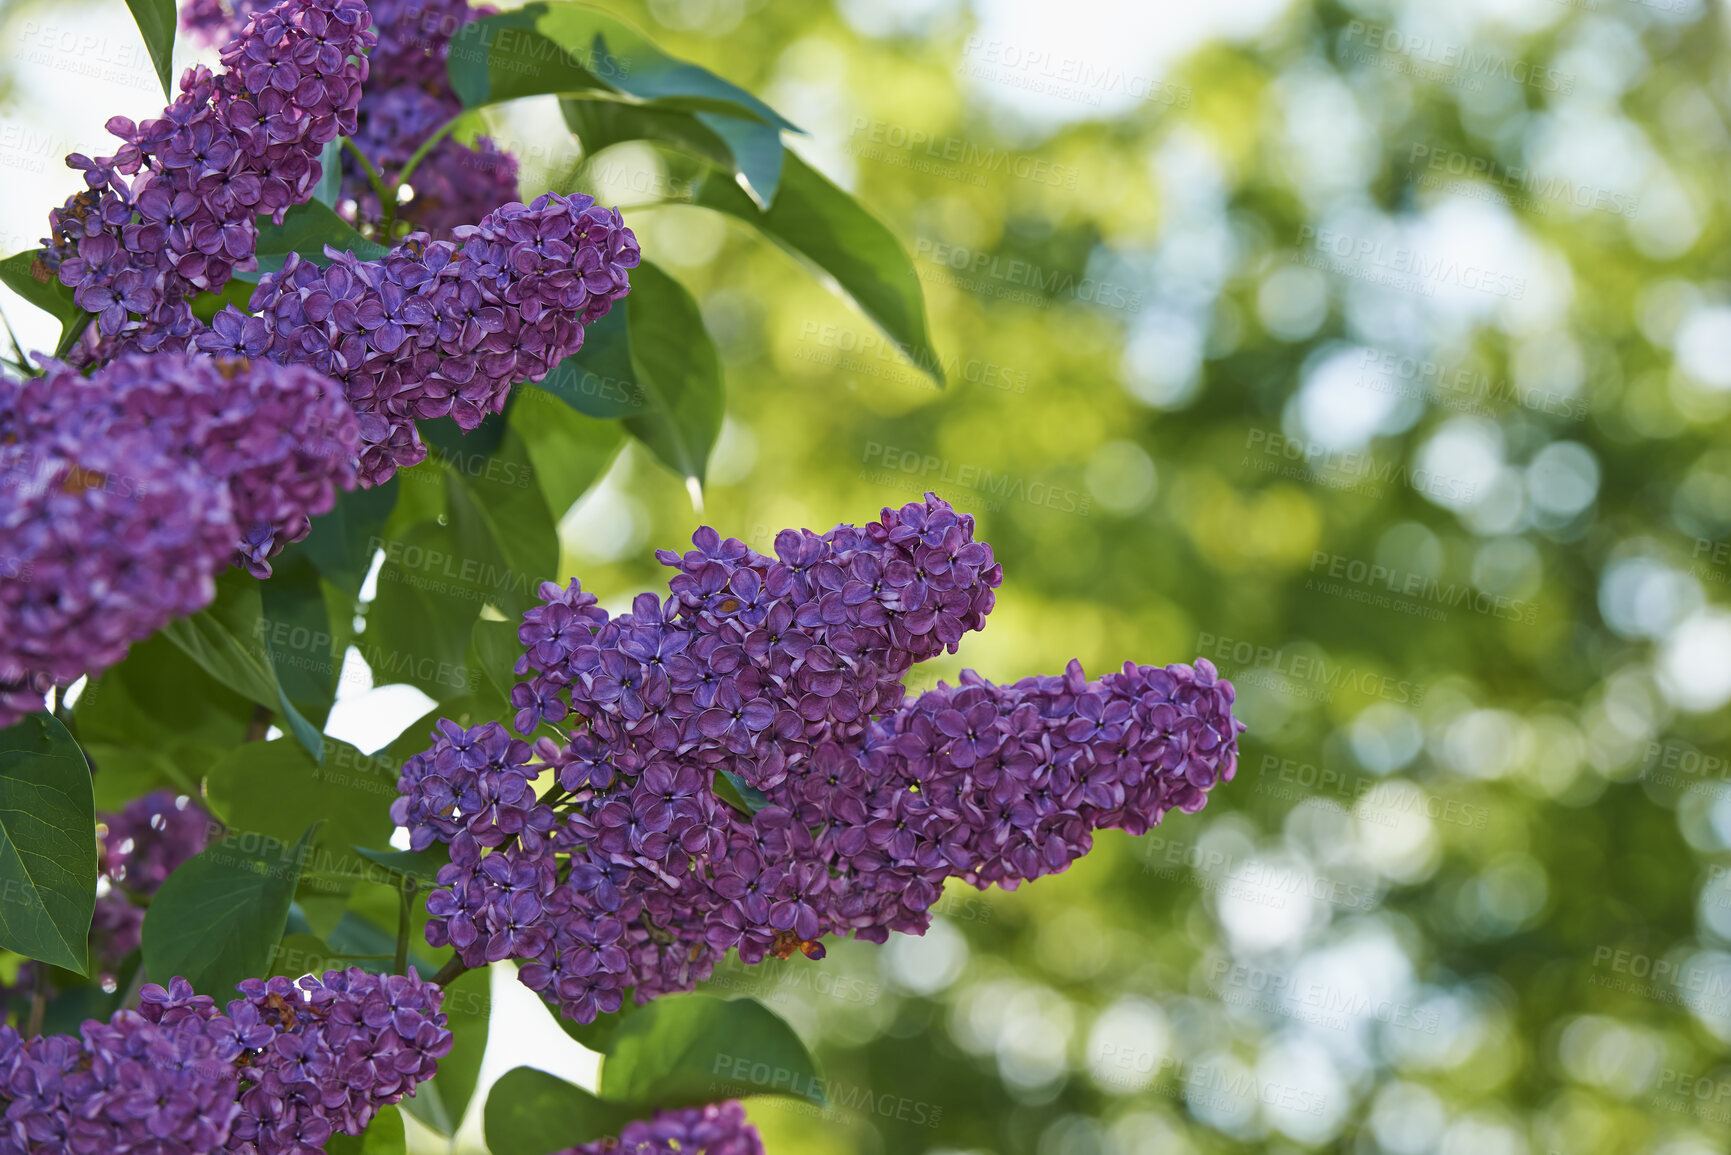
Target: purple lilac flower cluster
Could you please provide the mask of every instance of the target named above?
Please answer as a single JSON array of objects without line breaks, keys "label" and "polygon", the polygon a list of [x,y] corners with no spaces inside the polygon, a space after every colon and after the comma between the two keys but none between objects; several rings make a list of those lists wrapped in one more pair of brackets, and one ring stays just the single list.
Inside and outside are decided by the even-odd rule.
[{"label": "purple lilac flower cluster", "polygon": [[733,1101],[697,1107],[656,1112],[651,1118],[626,1124],[619,1136],[566,1149],[556,1155],[764,1155],[764,1146],[757,1130],[747,1122],[742,1104]]},{"label": "purple lilac flower cluster", "polygon": [[280,222],[289,206],[308,200],[321,174],[321,148],[340,134],[352,134],[367,67],[365,51],[376,41],[363,0],[283,0],[273,7],[255,12],[221,53],[222,75],[197,66],[182,75],[180,96],[159,117],[136,124],[124,117],[111,118],[106,127],[124,142],[116,155],[95,160],[73,153],[67,164],[83,172],[88,187],[53,213],[46,257],[81,308],[96,314],[98,337],[92,357],[99,361],[125,351],[181,347],[203,328],[190,310],[196,292],[220,290],[235,269],[255,268],[256,215],[267,215]]},{"label": "purple lilac flower cluster", "polygon": [[196,995],[183,978],[142,988],[139,1009],[118,1011],[108,1022],[86,1021],[79,1037],[49,1036],[24,1040],[12,1027],[0,1027],[0,1154],[150,1152],[156,1155],[317,1155],[334,1133],[360,1134],[381,1106],[397,1102],[432,1074],[452,1045],[438,987],[413,976],[378,976],[352,969],[299,979],[247,980],[223,1015],[209,996]]},{"label": "purple lilac flower cluster", "polygon": [[310,531],[310,518],[331,509],[338,490],[355,488],[360,441],[358,421],[336,382],[305,367],[236,358],[168,354],[127,356],[85,378],[67,365],[51,365],[44,375],[17,384],[18,434],[52,443],[72,453],[95,441],[140,435],[167,445],[197,471],[226,484],[238,533],[236,562],[261,579],[271,574],[268,559]]},{"label": "purple lilac flower cluster", "polygon": [[[393,181],[426,139],[464,110],[450,86],[445,61],[452,37],[466,24],[491,10],[471,8],[465,0],[373,0],[370,6],[379,41],[369,56],[370,75],[359,108],[354,141],[384,181]],[[435,144],[409,177],[414,199],[401,207],[398,215],[435,237],[446,238],[457,228],[518,197],[517,160],[483,136],[471,147],[447,137]],[[199,40],[215,44],[231,37],[257,5],[253,0],[192,0],[182,11],[182,25]],[[380,223],[384,214],[376,192],[357,159],[344,154],[343,213],[357,226]]]},{"label": "purple lilac flower cluster", "polygon": [[354,488],[360,443],[358,423],[336,384],[305,367],[164,353],[121,357],[86,378],[64,365],[50,365],[46,375],[21,382],[0,379],[0,586],[0,727],[43,707],[45,691],[118,662],[132,645],[176,617],[195,612],[213,599],[215,574],[232,559],[260,577],[270,574],[269,557],[310,530],[310,518],[331,509],[338,488]]},{"label": "purple lilac flower cluster", "polygon": [[170,450],[143,434],[80,446],[77,453],[28,441],[8,442],[8,433],[0,431],[0,728],[44,707],[47,690],[118,662],[132,645],[174,618],[200,610],[214,595],[213,574],[234,551],[236,533],[227,489],[205,474],[190,470]]},{"label": "purple lilac flower cluster", "polygon": [[[36,1155],[43,1152],[85,1153],[150,1150],[177,1155],[193,1155],[220,1150],[240,1109],[236,1101],[239,1081],[233,1060],[242,1052],[225,1037],[227,1024],[208,1015],[161,1013],[160,1003],[148,1002],[138,1011],[120,1010],[107,1022],[87,1020],[77,1038],[60,1034],[24,1040],[11,1026],[0,1027],[0,1097],[7,1101],[0,1123],[0,1155]],[[157,986],[146,995],[168,997]]]},{"label": "purple lilac flower cluster", "polygon": [[[1193,813],[1237,767],[1233,690],[1209,665],[1135,666],[1090,683],[1074,661],[1065,674],[996,687],[972,673],[906,704],[900,675],[983,626],[1002,576],[989,547],[973,540],[973,520],[930,495],[863,528],[782,532],[772,559],[702,528],[688,553],[657,555],[677,569],[667,601],[640,594],[630,613],[612,619],[578,586],[543,585],[544,604],[524,616],[515,726],[522,734],[576,717],[564,740],[515,741],[495,722],[467,731],[442,721],[432,748],[405,763],[393,815],[419,847],[448,841],[452,856],[428,902],[430,943],[454,946],[465,965],[519,958],[521,979],[580,1022],[619,1007],[628,988],[638,1002],[695,986],[730,947],[748,964],[799,950],[818,958],[829,932],[882,943],[891,931],[922,933],[946,879],[1006,887],[1063,869],[1090,848],[1093,829],[1115,826],[1141,834],[1173,809]],[[748,816],[717,797],[718,775],[762,794],[764,805]],[[554,770],[558,791],[537,800],[531,782]]]},{"label": "purple lilac flower cluster", "polygon": [[257,315],[250,318],[231,307],[215,316],[212,331],[198,338],[200,348],[304,364],[343,381],[362,433],[361,482],[371,486],[426,457],[413,421],[449,415],[463,430],[472,430],[489,412],[500,413],[514,381],[539,381],[582,344],[584,329],[630,289],[626,272],[639,263],[639,243],[617,213],[597,206],[590,197],[546,194],[528,204],[510,203],[455,231],[456,241],[436,241],[415,233],[380,260],[366,261],[327,248],[331,263],[323,268],[292,253],[280,272],[262,277],[251,303]]},{"label": "purple lilac flower cluster", "polygon": [[323,977],[248,979],[239,985],[243,998],[228,1004],[228,1034],[237,1044],[252,1049],[229,1149],[236,1155],[301,1155],[319,1151],[333,1132],[357,1136],[383,1106],[396,1103],[436,1073],[437,1062],[451,1050],[452,1037],[440,1008],[443,990],[415,975],[377,975],[351,968],[326,972]]}]

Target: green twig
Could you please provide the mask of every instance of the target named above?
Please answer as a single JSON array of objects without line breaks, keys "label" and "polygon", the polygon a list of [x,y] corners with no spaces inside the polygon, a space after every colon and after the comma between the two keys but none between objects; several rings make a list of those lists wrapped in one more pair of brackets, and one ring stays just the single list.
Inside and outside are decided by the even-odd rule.
[{"label": "green twig", "polygon": [[399,928],[396,945],[393,974],[406,974],[408,965],[409,934],[412,922],[412,898],[417,887],[411,882],[400,890]]},{"label": "green twig", "polygon": [[387,192],[382,178],[370,160],[352,139],[346,136],[341,138],[342,145],[348,149],[362,168],[373,190],[380,200],[382,207],[387,201]]},{"label": "green twig", "polygon": [[20,372],[31,374],[31,363],[9,321],[4,312],[0,310],[0,322],[4,323],[9,338],[17,359],[16,365]]},{"label": "green twig", "polygon": [[261,704],[255,706],[246,732],[243,738],[243,742],[252,742],[262,740],[266,735],[272,723],[273,712]]},{"label": "green twig", "polygon": [[32,996],[29,1015],[24,1035],[25,1039],[33,1039],[40,1034],[45,1014],[46,998],[45,976],[37,975],[37,987]]},{"label": "green twig", "polygon": [[405,183],[428,153],[442,140],[449,135],[456,125],[468,113],[465,111],[450,119],[432,134],[425,139],[404,165],[396,177],[394,185],[399,187]]},{"label": "green twig", "polygon": [[400,170],[388,189],[382,202],[383,218],[381,229],[383,242],[388,244],[392,242],[395,228],[401,190],[420,163],[440,141],[446,138],[458,122],[467,114],[466,110],[448,120],[424,140]]}]

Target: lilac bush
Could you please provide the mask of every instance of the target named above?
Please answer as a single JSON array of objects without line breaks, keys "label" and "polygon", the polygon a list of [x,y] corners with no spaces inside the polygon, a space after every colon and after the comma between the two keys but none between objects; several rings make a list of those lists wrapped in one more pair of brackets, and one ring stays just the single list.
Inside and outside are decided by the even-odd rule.
[{"label": "lilac bush", "polygon": [[[416,849],[450,846],[428,900],[427,942],[456,956],[433,981],[408,968],[409,902],[403,901],[393,976],[352,969],[244,980],[223,1009],[184,976],[142,987],[146,903],[154,936],[187,933],[211,908],[161,884],[220,828],[186,796],[158,790],[106,818],[88,960],[105,1007],[137,1002],[68,1035],[40,1037],[50,968],[27,961],[5,998],[28,1005],[16,1028],[0,1023],[0,1154],[312,1155],[417,1090],[453,1047],[439,985],[463,969],[514,959],[524,982],[577,1022],[695,987],[730,949],[750,964],[799,952],[818,960],[829,934],[876,942],[925,931],[946,881],[1008,888],[1067,868],[1105,827],[1144,833],[1172,810],[1194,812],[1237,767],[1233,691],[1209,664],[1125,667],[1091,682],[1076,661],[1061,675],[994,685],[973,673],[909,700],[902,677],[984,626],[1003,573],[969,518],[930,494],[865,526],[780,533],[769,557],[704,527],[689,552],[657,554],[674,571],[666,598],[647,592],[613,616],[580,587],[549,582],[522,621],[512,724],[438,722],[431,748],[404,764],[390,813]],[[131,644],[208,605],[224,565],[269,580],[272,560],[351,488],[378,485],[427,457],[415,423],[448,416],[465,433],[505,409],[513,384],[545,380],[629,289],[640,246],[618,211],[557,193],[518,203],[515,160],[483,138],[472,148],[448,136],[463,111],[444,70],[452,36],[486,10],[440,0],[191,0],[185,24],[221,46],[221,72],[191,67],[160,118],[108,121],[122,145],[112,157],[68,157],[87,187],[54,212],[41,257],[83,311],[38,375],[0,388],[0,727],[45,707],[49,691],[121,661]],[[340,214],[390,247],[380,259],[309,245],[260,278],[245,310],[208,298],[258,265],[260,228],[310,201],[337,138],[345,139]],[[762,1155],[738,1102],[664,1110],[633,1102],[646,1117],[565,1155]],[[63,710],[28,735],[76,750],[79,719]],[[398,230],[397,183],[413,190]],[[266,732],[262,706],[246,740]]]},{"label": "lilac bush", "polygon": [[[967,670],[960,681],[905,702],[901,674],[983,626],[1002,572],[966,517],[932,494],[863,528],[781,532],[773,559],[703,528],[688,553],[657,555],[677,570],[668,600],[642,593],[629,614],[611,618],[578,586],[543,585],[544,604],[524,614],[515,728],[528,737],[543,723],[562,724],[561,737],[513,738],[496,722],[466,730],[441,721],[432,748],[405,763],[393,812],[417,849],[446,841],[452,856],[428,902],[428,942],[452,946],[465,966],[518,958],[522,980],[580,1023],[619,1008],[628,989],[638,1003],[696,986],[729,948],[749,964],[798,950],[818,958],[828,933],[882,943],[892,931],[923,934],[946,879],[1006,887],[1062,870],[1088,851],[1096,828],[1146,832],[1171,810],[1194,813],[1237,768],[1233,691],[1210,664],[1126,667],[1091,683],[1074,661],[1064,674],[996,686]],[[760,795],[749,816],[720,799],[721,781]],[[537,799],[531,783],[550,768],[559,788]]]}]

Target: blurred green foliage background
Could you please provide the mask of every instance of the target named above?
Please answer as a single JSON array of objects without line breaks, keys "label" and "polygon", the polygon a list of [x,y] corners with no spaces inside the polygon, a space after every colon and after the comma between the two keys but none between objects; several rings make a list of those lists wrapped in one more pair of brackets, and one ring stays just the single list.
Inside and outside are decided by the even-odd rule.
[{"label": "blurred green foliage background", "polygon": [[705,990],[757,994],[821,1048],[833,1107],[820,1116],[768,1099],[749,1104],[772,1152],[1084,1155],[1320,1150],[1408,1155],[1723,1151],[1731,1137],[1731,610],[1731,300],[1723,257],[1728,130],[1727,7],[1702,0],[1238,2],[1199,15],[1168,4],[660,0],[609,4],[665,45],[761,95],[809,132],[792,145],[892,226],[920,267],[947,388],[895,355],[865,320],[755,235],[677,201],[691,175],[640,144],[583,159],[549,104],[500,114],[497,136],[525,160],[524,193],[583,186],[624,207],[645,251],[696,293],[726,362],[728,416],[698,514],[681,482],[632,445],[562,524],[563,568],[614,607],[666,580],[652,556],[706,522],[766,550],[778,528],[863,521],[930,488],[975,515],[1006,571],[990,626],[916,684],[974,667],[990,678],[1209,657],[1237,684],[1246,723],[1238,779],[1143,839],[1108,831],[1069,873],[1011,893],[950,893],[929,936],[721,972]]},{"label": "blurred green foliage background", "polygon": [[[774,1151],[1123,1153],[1329,1150],[1441,1155],[1724,1151],[1731,1119],[1731,886],[1721,865],[1731,844],[1731,619],[1723,608],[1731,517],[1731,329],[1722,262],[1727,97],[1722,5],[1647,3],[1425,5],[1365,1],[1280,6],[1157,67],[1167,13],[1096,4],[1042,17],[1067,34],[1024,41],[998,6],[657,3],[637,13],[668,45],[762,94],[812,134],[795,145],[893,226],[919,264],[950,383],[941,394],[763,243],[686,207],[633,213],[645,250],[697,291],[726,358],[729,418],[701,518],[762,548],[780,526],[829,527],[930,487],[975,514],[1006,569],[999,609],[956,660],[994,677],[1209,656],[1237,681],[1247,732],[1238,780],[1141,840],[1109,832],[1069,874],[1011,894],[956,894],[930,937],[723,975],[720,985],[762,996],[820,1042],[838,1106],[818,1119],[766,1102],[753,1112]],[[567,568],[609,599],[661,581],[650,548],[682,540],[698,520],[677,481],[630,450],[566,524]],[[661,179],[655,158],[624,146],[595,163],[621,191]]]}]

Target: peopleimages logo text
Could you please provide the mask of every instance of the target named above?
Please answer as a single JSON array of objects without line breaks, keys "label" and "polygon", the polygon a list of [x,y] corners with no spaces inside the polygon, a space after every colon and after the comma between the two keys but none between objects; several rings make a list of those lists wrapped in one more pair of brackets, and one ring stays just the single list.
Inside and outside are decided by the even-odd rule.
[{"label": "peopleimages logo text", "polygon": [[[1443,583],[1434,577],[1324,551],[1314,551],[1305,588],[1311,588],[1319,577],[1332,578],[1352,586],[1373,590],[1446,609],[1464,606],[1476,613],[1526,625],[1535,624],[1538,607],[1530,601],[1487,593],[1469,584]],[[1403,608],[1396,603],[1387,608]]]},{"label": "peopleimages logo text", "polygon": [[1512,300],[1524,299],[1526,280],[1446,256],[1408,247],[1398,247],[1377,239],[1304,225],[1299,228],[1298,241],[1300,246],[1310,245],[1322,256],[1351,264],[1347,267],[1371,268],[1385,272],[1458,287]]}]

